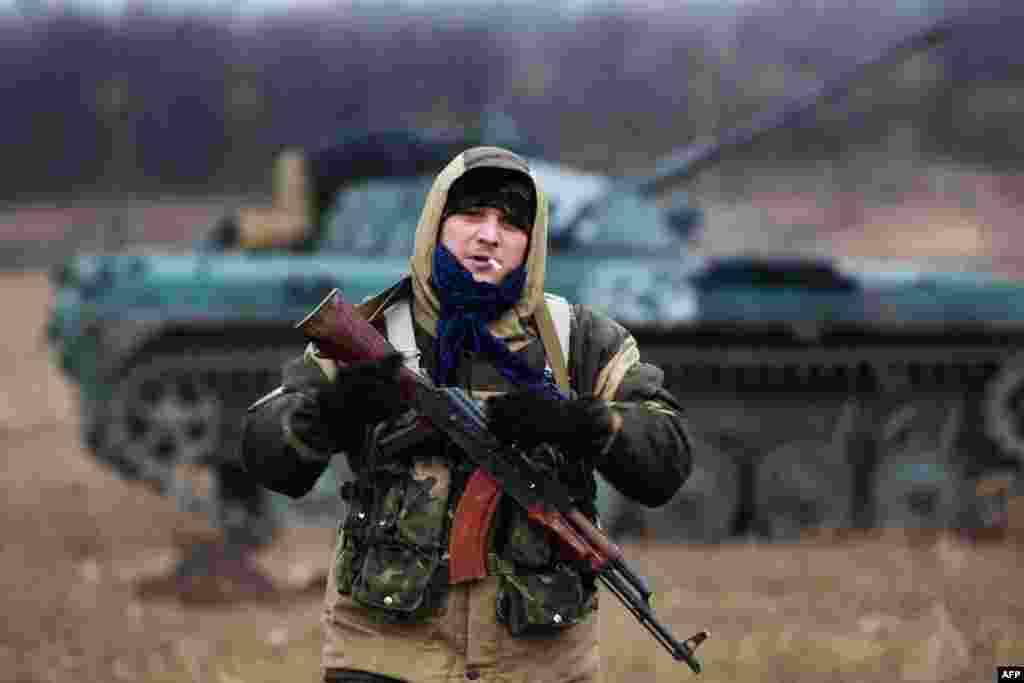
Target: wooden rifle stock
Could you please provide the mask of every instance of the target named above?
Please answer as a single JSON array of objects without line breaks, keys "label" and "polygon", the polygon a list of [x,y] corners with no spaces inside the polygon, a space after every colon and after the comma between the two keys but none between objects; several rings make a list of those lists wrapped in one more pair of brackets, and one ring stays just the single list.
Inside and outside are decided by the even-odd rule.
[{"label": "wooden rifle stock", "polygon": [[[308,339],[316,344],[321,353],[334,360],[345,363],[379,359],[397,351],[386,338],[358,313],[352,305],[344,301],[338,289],[333,289],[314,310],[296,325]],[[411,400],[414,384],[423,380],[406,367],[400,369],[399,381],[404,399]]]}]

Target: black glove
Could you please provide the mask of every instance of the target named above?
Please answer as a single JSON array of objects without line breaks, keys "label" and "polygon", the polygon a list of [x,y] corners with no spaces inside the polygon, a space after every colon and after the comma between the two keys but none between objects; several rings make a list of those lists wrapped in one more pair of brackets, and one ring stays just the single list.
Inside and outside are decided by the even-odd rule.
[{"label": "black glove", "polygon": [[409,409],[401,397],[398,375],[403,363],[403,355],[396,352],[380,359],[356,362],[339,368],[337,376],[331,385],[318,393],[318,402],[324,420],[360,421],[364,424],[374,424],[397,416]]},{"label": "black glove", "polygon": [[611,435],[613,428],[612,411],[605,401],[592,397],[587,397],[571,400],[561,400],[536,391],[527,390],[492,398],[487,403],[488,422],[492,432],[502,440],[529,449],[541,443],[547,443],[558,447],[565,453],[580,457],[596,453]]},{"label": "black glove", "polygon": [[287,392],[278,402],[278,411],[296,437],[306,445],[321,453],[334,453],[354,436],[352,425],[373,424],[398,415],[406,409],[401,399],[397,376],[403,360],[401,354],[395,353],[379,360],[363,361],[340,367],[334,382],[330,381],[316,365],[300,358],[286,364],[283,373],[283,384]]}]

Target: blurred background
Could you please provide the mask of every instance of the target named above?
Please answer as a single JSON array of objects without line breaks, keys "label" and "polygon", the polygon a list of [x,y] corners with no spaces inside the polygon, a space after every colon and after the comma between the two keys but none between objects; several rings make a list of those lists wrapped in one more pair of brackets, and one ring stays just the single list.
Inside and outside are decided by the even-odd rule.
[{"label": "blurred background", "polygon": [[[580,178],[643,178],[677,156],[762,121],[932,22],[955,16],[953,37],[884,65],[837,96],[802,109],[754,140],[710,155],[697,173],[673,177],[656,199],[661,207],[698,206],[702,213],[664,258],[763,256],[786,266],[704,274],[702,313],[717,292],[734,313],[782,280],[833,294],[850,289],[846,275],[819,269],[822,258],[910,264],[868,286],[867,327],[940,312],[939,325],[893,349],[872,336],[823,350],[803,338],[769,362],[771,339],[744,328],[714,340],[704,354],[640,324],[653,359],[664,366],[695,424],[701,461],[684,495],[661,516],[605,500],[629,557],[660,591],[659,612],[680,638],[707,627],[715,636],[702,648],[708,682],[751,677],[771,681],[973,681],[994,675],[995,666],[1024,662],[1020,471],[1024,457],[1021,340],[1005,323],[1019,316],[1017,285],[1024,276],[1024,239],[1016,227],[1024,200],[1024,7],[1012,0],[755,0],[666,2],[462,3],[451,1],[82,3],[18,0],[0,4],[0,304],[6,321],[0,429],[6,463],[0,550],[0,681],[207,681],[221,683],[317,680],[319,605],[333,524],[280,524],[242,558],[216,553],[234,514],[250,532],[264,520],[260,509],[191,510],[172,489],[178,473],[153,488],[134,485],[146,460],[96,447],[103,409],[133,402],[154,377],[198,414],[229,394],[249,400],[274,384],[278,358],[245,351],[260,373],[210,379],[226,362],[192,337],[145,347],[152,315],[170,317],[174,304],[210,304],[207,340],[218,335],[216,300],[250,312],[279,304],[243,291],[254,271],[276,278],[269,264],[211,250],[210,238],[239,207],[282,206],[282,153],[316,149],[372,131],[410,130],[474,140],[516,140],[519,150],[581,172]],[[602,604],[607,680],[679,680],[683,672],[608,596]],[[274,310],[283,326],[315,302],[331,279],[283,281],[297,308]],[[134,254],[160,249],[149,261],[89,259],[88,252]],[[253,501],[208,475],[218,501]],[[918,268],[940,269],[951,276],[913,289]],[[200,379],[158,365],[169,360],[207,367]],[[1000,276],[1000,283],[956,277],[964,269]],[[690,271],[672,265],[665,285],[675,287]],[[809,310],[823,304],[804,291],[795,308]],[[224,280],[203,279],[220,264],[231,265]],[[962,322],[980,322],[984,332],[965,337]],[[194,261],[170,261],[170,252],[200,254]],[[613,303],[626,294],[597,283]],[[160,293],[138,283],[166,282]]]},{"label": "blurred background", "polygon": [[[399,127],[476,130],[495,112],[508,119],[546,157],[592,171],[620,175],[652,170],[656,160],[672,148],[716,135],[819,84],[938,16],[962,14],[957,40],[890,68],[837,101],[701,174],[690,189],[709,213],[708,248],[731,251],[741,243],[775,249],[818,244],[827,250],[862,254],[972,259],[1004,273],[1021,269],[1011,230],[1021,197],[1020,66],[1015,52],[1021,12],[1013,2],[787,0],[708,3],[415,3],[363,2],[286,6],[263,3],[76,5],[25,1],[8,6],[1,19],[4,117],[0,193],[5,238],[59,237],[70,222],[81,233],[108,201],[174,204],[193,226],[214,197],[266,195],[272,161],[282,147],[312,147],[350,131]],[[925,221],[942,224],[949,243],[934,244],[909,225],[905,234],[892,235],[882,226]],[[147,230],[157,231],[167,220],[149,220]]]}]

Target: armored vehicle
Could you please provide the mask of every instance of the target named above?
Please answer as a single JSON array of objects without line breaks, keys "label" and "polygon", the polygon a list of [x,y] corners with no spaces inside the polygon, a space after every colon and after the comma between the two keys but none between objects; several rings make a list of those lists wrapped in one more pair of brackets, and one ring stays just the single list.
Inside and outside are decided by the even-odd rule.
[{"label": "armored vehicle", "polygon": [[[660,189],[848,89],[864,74],[945,39],[951,26],[943,23],[912,37],[819,90],[712,143],[675,152],[648,178],[612,179],[534,158],[530,161],[552,201],[547,290],[607,311],[632,329],[646,358],[665,368],[668,385],[684,403],[695,434],[695,474],[673,502],[659,511],[638,510],[605,487],[600,505],[608,527],[621,537],[657,527],[659,535],[711,543],[746,533],[784,540],[812,529],[875,526],[950,528],[981,523],[970,485],[992,469],[1019,470],[1024,454],[1020,404],[1024,384],[1024,285],[980,273],[930,272],[903,264],[869,268],[840,260],[702,257],[691,249],[690,236],[702,217],[693,205],[657,202]],[[127,478],[146,481],[190,507],[205,509],[223,527],[259,538],[276,524],[335,519],[332,472],[305,501],[293,503],[252,491],[233,463],[244,406],[277,384],[280,363],[305,345],[293,326],[335,286],[352,302],[377,292],[406,274],[416,220],[432,174],[465,145],[465,139],[428,140],[411,133],[357,136],[313,157],[287,152],[279,159],[274,206],[234,211],[188,253],[82,253],[53,271],[54,299],[47,332],[57,360],[79,390],[84,438],[92,453]]]},{"label": "armored vehicle", "polygon": [[[299,503],[253,489],[237,465],[236,450],[244,408],[278,382],[281,362],[300,353],[305,343],[294,327],[334,286],[355,302],[394,283],[407,271],[415,225],[433,174],[458,152],[479,141],[401,131],[351,136],[310,156],[286,149],[275,164],[275,203],[269,207],[243,207],[230,213],[190,250],[169,251],[150,246],[113,253],[82,253],[53,270],[54,299],[46,332],[62,369],[78,388],[84,440],[91,452],[127,479],[139,480],[179,499],[184,508],[202,511],[237,537],[255,541],[269,536],[283,513],[290,524],[332,520],[336,517],[333,474],[323,479],[316,494]],[[654,259],[671,268],[686,256],[686,242],[679,237],[694,216],[684,212],[671,216],[630,188],[615,188],[610,179],[534,158],[530,164],[548,191],[551,202],[553,287],[565,291],[583,278],[593,258],[626,265],[633,259]],[[322,210],[310,215],[310,195],[322,197]],[[644,226],[639,237],[625,232],[623,225]]]}]

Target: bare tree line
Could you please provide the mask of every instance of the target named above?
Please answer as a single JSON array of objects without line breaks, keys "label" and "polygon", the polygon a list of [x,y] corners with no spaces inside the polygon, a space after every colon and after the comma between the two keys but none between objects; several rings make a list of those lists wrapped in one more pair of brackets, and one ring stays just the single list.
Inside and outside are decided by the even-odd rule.
[{"label": "bare tree line", "polygon": [[[647,169],[670,147],[718,132],[819,82],[924,21],[922,15],[900,13],[883,0],[836,3],[788,0],[747,6],[736,15],[699,15],[679,10],[626,10],[608,7],[583,13],[521,8],[430,11],[352,5],[319,12],[295,12],[244,19],[206,14],[167,14],[138,5],[113,17],[68,10],[13,15],[0,19],[0,98],[4,103],[0,129],[0,201],[102,194],[257,192],[265,186],[270,160],[283,145],[314,146],[357,130],[409,126],[450,130],[479,128],[487,112],[502,111],[546,154],[594,170],[623,173]],[[750,152],[755,158],[781,161],[837,157],[852,145],[883,146],[893,120],[916,130],[915,154],[954,158],[967,163],[1018,165],[1024,145],[1015,114],[1024,95],[1024,71],[1017,43],[1024,21],[1013,3],[974,1],[969,23],[954,42],[892,71],[891,78],[868,94],[825,109],[795,132],[781,132]]]}]

